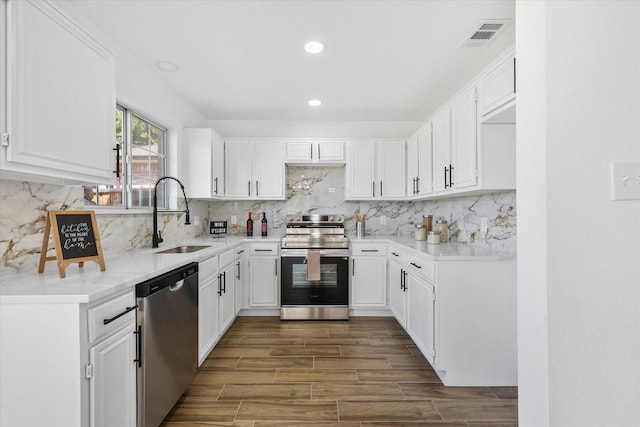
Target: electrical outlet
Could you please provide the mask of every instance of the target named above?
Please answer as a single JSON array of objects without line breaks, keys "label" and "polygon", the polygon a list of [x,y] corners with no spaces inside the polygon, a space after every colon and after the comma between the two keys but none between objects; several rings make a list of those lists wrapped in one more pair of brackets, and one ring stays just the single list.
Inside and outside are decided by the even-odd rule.
[{"label": "electrical outlet", "polygon": [[628,162],[619,161],[611,163],[612,200],[640,200],[640,161]]},{"label": "electrical outlet", "polygon": [[380,224],[382,225],[386,225],[387,219],[388,218],[384,215],[380,216]]},{"label": "electrical outlet", "polygon": [[488,219],[485,217],[481,217],[480,220],[480,232],[482,233],[486,233],[488,228]]},{"label": "electrical outlet", "polygon": [[196,215],[196,216],[193,217],[193,222],[195,226],[200,225],[200,217]]},{"label": "electrical outlet", "polygon": [[237,216],[233,215],[231,217],[230,223],[231,221],[231,225],[237,225]]}]

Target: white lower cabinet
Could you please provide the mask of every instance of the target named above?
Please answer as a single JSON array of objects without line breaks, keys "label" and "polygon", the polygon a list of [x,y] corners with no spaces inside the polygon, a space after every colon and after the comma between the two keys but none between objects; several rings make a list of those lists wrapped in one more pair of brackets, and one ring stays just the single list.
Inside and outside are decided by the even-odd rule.
[{"label": "white lower cabinet", "polygon": [[434,340],[435,304],[434,298],[435,298],[434,286],[426,280],[414,273],[410,273],[406,276],[407,316],[406,330],[428,361],[433,365],[435,356]]},{"label": "white lower cabinet", "polygon": [[446,386],[517,386],[516,273],[516,260],[445,260],[433,261],[422,255],[411,253],[404,254],[392,245],[389,251],[389,306],[394,316],[405,329]]},{"label": "white lower cabinet", "polygon": [[231,250],[227,252],[229,258],[227,262],[225,260],[226,266],[222,267],[222,260],[225,254],[221,254],[221,266],[218,283],[218,298],[219,302],[218,307],[220,315],[220,335],[224,334],[231,325],[235,319],[236,312],[235,309],[235,274],[236,270],[235,259],[235,250]]},{"label": "white lower cabinet", "polygon": [[136,357],[135,323],[130,323],[108,338],[91,348],[89,352],[89,360],[90,366],[88,374],[90,378],[89,426],[94,427],[125,426],[136,426],[136,364],[132,362]]},{"label": "white lower cabinet", "polygon": [[407,305],[406,278],[407,274],[404,263],[404,253],[394,246],[389,249],[388,262],[388,274],[389,308],[400,325],[405,329],[407,322]]},{"label": "white lower cabinet", "polygon": [[134,334],[136,325],[135,292],[130,290],[89,304],[79,303],[3,303],[0,309],[0,393],[2,399],[0,426],[42,426],[89,427],[110,426],[136,427],[136,339]]},{"label": "white lower cabinet", "polygon": [[387,308],[386,277],[386,245],[375,243],[354,243],[352,245],[351,286],[351,293],[350,308]]},{"label": "white lower cabinet", "polygon": [[219,338],[219,333],[218,294],[219,279],[218,274],[218,256],[214,256],[199,263],[199,270],[198,275],[199,281],[198,304],[198,335],[199,365],[201,365],[215,345]]},{"label": "white lower cabinet", "polygon": [[280,308],[279,303],[279,287],[280,283],[279,268],[278,243],[256,243],[250,245],[250,257],[249,265],[250,273],[249,278],[250,282],[249,291],[249,306],[255,308]]}]

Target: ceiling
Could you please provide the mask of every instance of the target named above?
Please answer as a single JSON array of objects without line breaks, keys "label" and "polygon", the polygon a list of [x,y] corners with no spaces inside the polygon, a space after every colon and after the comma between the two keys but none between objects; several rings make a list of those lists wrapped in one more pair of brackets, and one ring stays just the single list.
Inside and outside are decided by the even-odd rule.
[{"label": "ceiling", "polygon": [[[422,121],[514,41],[514,0],[371,0],[73,0],[74,6],[122,48],[126,49],[209,120]],[[460,47],[461,43],[475,31],[483,19],[510,19],[511,23],[486,46],[479,48]],[[305,42],[314,39],[325,43],[325,50],[316,56],[303,50]],[[156,66],[156,61],[167,61],[179,65],[178,72],[161,71]],[[320,99],[323,105],[313,108],[306,104],[310,98]]]}]

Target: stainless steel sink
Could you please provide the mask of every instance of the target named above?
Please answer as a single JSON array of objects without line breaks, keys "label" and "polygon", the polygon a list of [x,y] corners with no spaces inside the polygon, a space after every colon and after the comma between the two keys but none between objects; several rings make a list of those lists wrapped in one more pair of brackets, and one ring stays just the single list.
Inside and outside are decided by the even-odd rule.
[{"label": "stainless steel sink", "polygon": [[184,246],[179,246],[171,248],[156,252],[158,254],[182,254],[195,252],[204,249],[212,247],[208,245],[182,245]]}]

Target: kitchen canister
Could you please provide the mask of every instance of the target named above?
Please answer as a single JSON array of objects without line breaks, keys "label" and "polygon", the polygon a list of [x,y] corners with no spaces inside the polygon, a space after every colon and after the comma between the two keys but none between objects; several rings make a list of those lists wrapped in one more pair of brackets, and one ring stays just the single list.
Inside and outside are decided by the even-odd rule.
[{"label": "kitchen canister", "polygon": [[448,241],[448,225],[447,221],[443,218],[441,218],[436,221],[435,231],[440,235],[440,243],[444,243]]},{"label": "kitchen canister", "polygon": [[433,218],[432,215],[423,215],[423,225],[425,226],[426,230],[427,233],[431,231],[432,231],[433,227],[432,226],[432,222]]},{"label": "kitchen canister", "polygon": [[359,238],[363,238],[365,235],[365,222],[363,221],[357,221],[356,224],[356,237]]},{"label": "kitchen canister", "polygon": [[436,231],[429,231],[427,237],[427,243],[430,244],[439,244],[440,242],[440,234]]},{"label": "kitchen canister", "polygon": [[426,240],[427,236],[427,232],[426,227],[422,224],[418,224],[417,223],[415,232],[414,237],[416,241],[422,241]]}]

